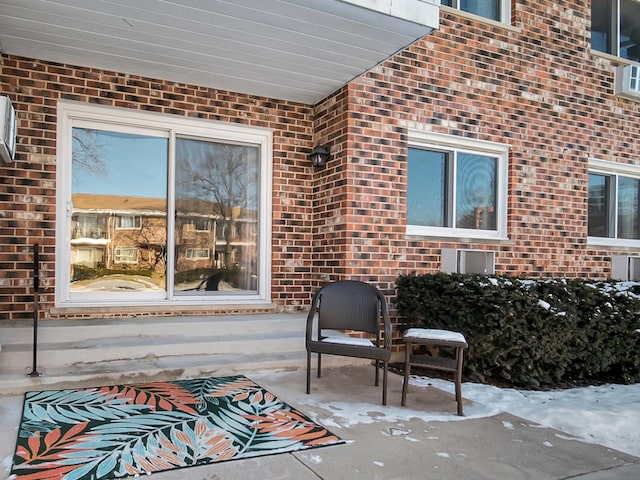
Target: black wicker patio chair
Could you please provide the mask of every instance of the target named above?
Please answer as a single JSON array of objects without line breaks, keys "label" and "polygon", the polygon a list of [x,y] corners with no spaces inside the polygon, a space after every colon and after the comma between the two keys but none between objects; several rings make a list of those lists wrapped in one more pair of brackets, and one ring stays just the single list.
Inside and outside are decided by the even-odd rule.
[{"label": "black wicker patio chair", "polygon": [[307,367],[306,393],[310,394],[311,362],[311,353],[317,353],[317,376],[321,377],[321,362],[322,354],[327,354],[369,359],[374,360],[375,374],[375,385],[379,386],[379,370],[382,363],[383,379],[382,405],[387,405],[387,386],[388,366],[391,354],[391,326],[385,298],[377,288],[367,283],[351,280],[346,280],[327,284],[315,293],[307,319],[306,332]]}]

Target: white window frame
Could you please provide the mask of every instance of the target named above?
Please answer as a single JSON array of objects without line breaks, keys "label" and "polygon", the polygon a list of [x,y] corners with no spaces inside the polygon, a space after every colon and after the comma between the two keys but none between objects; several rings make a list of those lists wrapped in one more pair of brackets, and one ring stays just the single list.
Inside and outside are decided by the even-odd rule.
[{"label": "white window frame", "polygon": [[[245,304],[271,304],[271,246],[273,135],[272,129],[184,117],[175,115],[60,100],[57,106],[57,192],[55,302],[56,307],[113,306],[147,306]],[[127,133],[153,134],[168,138],[170,147],[168,181],[168,212],[174,211],[173,189],[175,174],[173,153],[176,136],[206,139],[215,141],[254,145],[259,149],[260,162],[259,169],[259,200],[258,277],[257,292],[227,294],[218,292],[215,296],[203,294],[186,295],[174,294],[170,288],[160,291],[141,292],[134,295],[116,292],[72,292],[70,288],[71,216],[74,208],[71,201],[72,187],[71,172],[72,144],[72,130],[73,126],[89,128],[95,127]],[[167,265],[175,264],[173,243],[174,235],[169,234],[167,241]],[[175,215],[167,215],[168,232],[175,232]],[[167,285],[173,285],[173,269],[167,268]]]},{"label": "white window frame", "polygon": [[[137,247],[125,246],[114,246],[114,262],[122,264],[137,264],[139,256]],[[124,256],[122,254],[123,251],[133,252],[135,255],[135,259],[131,258],[134,256],[127,253],[127,259],[124,260],[120,257]]]},{"label": "white window frame", "polygon": [[[210,232],[211,230],[211,220],[209,219],[204,218],[200,217],[201,218],[196,218],[194,221],[194,228],[196,232]],[[205,227],[206,228],[199,228],[198,222],[199,223],[200,222],[204,223]]]},{"label": "white window frame", "polygon": [[97,261],[95,258],[95,253],[101,251],[103,259],[104,260],[104,250],[93,246],[87,246],[81,245],[83,246],[77,246],[76,249],[78,253],[82,251],[85,252],[91,252],[91,259],[92,263],[97,263]]},{"label": "white window frame", "polygon": [[461,14],[491,22],[496,22],[509,25],[511,24],[511,0],[500,0],[500,15],[501,19],[497,20],[460,9],[460,0],[453,0],[453,5],[450,7],[445,5],[441,5],[441,8],[447,9],[451,9],[455,10]]},{"label": "white window frame", "polygon": [[407,224],[406,235],[452,238],[463,240],[467,239],[480,240],[507,240],[507,207],[508,163],[509,145],[486,141],[477,140],[419,130],[410,129],[408,133],[409,139],[409,147],[425,149],[442,149],[465,153],[482,154],[497,157],[498,161],[496,172],[496,230],[485,230],[444,227],[420,226]]},{"label": "white window frame", "polygon": [[[590,158],[588,164],[588,173],[611,176],[615,177],[622,176],[640,179],[640,166],[625,164],[592,158]],[[611,237],[596,237],[588,236],[587,241],[587,245],[613,247],[640,248],[640,240],[628,239],[622,239]],[[617,178],[616,180],[614,204],[615,208],[614,217],[614,230],[617,236],[617,208],[618,199]]]},{"label": "white window frame", "polygon": [[[202,247],[191,247],[186,249],[185,254],[185,259],[190,260],[205,260],[210,258],[210,249]],[[202,252],[206,252],[206,255],[196,255],[196,253],[200,253]]]},{"label": "white window frame", "polygon": [[[139,215],[121,214],[116,215],[116,230],[139,230],[142,224],[142,220]],[[122,222],[124,218],[133,219],[133,226],[122,226]]]}]

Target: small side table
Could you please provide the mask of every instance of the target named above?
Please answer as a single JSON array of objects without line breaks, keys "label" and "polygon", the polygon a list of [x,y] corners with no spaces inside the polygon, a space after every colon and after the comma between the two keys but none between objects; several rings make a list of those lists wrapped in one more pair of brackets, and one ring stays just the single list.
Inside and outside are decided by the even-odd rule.
[{"label": "small side table", "polygon": [[[461,391],[463,358],[464,349],[468,347],[465,337],[461,333],[444,330],[432,329],[410,328],[403,334],[402,341],[406,344],[405,355],[405,366],[401,405],[405,406],[411,366],[455,373],[455,393],[457,404],[457,414],[463,417],[462,395]],[[414,354],[412,349],[416,345],[455,347],[455,359],[437,356],[422,355]]]}]

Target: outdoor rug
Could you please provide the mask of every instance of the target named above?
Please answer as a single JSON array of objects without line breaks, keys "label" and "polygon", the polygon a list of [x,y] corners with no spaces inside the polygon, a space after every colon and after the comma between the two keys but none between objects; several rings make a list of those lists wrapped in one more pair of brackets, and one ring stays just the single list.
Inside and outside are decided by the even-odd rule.
[{"label": "outdoor rug", "polygon": [[13,478],[22,480],[53,479],[113,479],[223,461],[344,443],[340,439],[246,377],[234,376],[79,389],[55,390],[26,393],[12,470]]}]

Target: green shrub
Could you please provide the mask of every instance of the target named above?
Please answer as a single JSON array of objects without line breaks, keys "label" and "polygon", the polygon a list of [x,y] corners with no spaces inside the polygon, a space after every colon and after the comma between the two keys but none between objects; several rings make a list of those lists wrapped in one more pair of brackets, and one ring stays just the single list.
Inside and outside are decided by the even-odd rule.
[{"label": "green shrub", "polygon": [[73,270],[72,281],[89,280],[104,277],[110,275],[116,275],[120,274],[129,275],[136,275],[140,276],[151,277],[152,273],[151,269],[128,268],[124,267],[117,269],[110,269],[106,268],[102,265],[95,268],[82,265],[74,265]]},{"label": "green shrub", "polygon": [[398,277],[396,307],[407,327],[436,328],[459,331],[465,335],[469,344],[465,357],[465,374],[475,381],[505,383],[521,387],[559,386],[572,382],[611,381],[630,383],[640,381],[640,302],[625,284],[611,282],[592,282],[581,280],[556,280],[536,281],[499,277],[438,273],[422,275],[411,274]]}]

